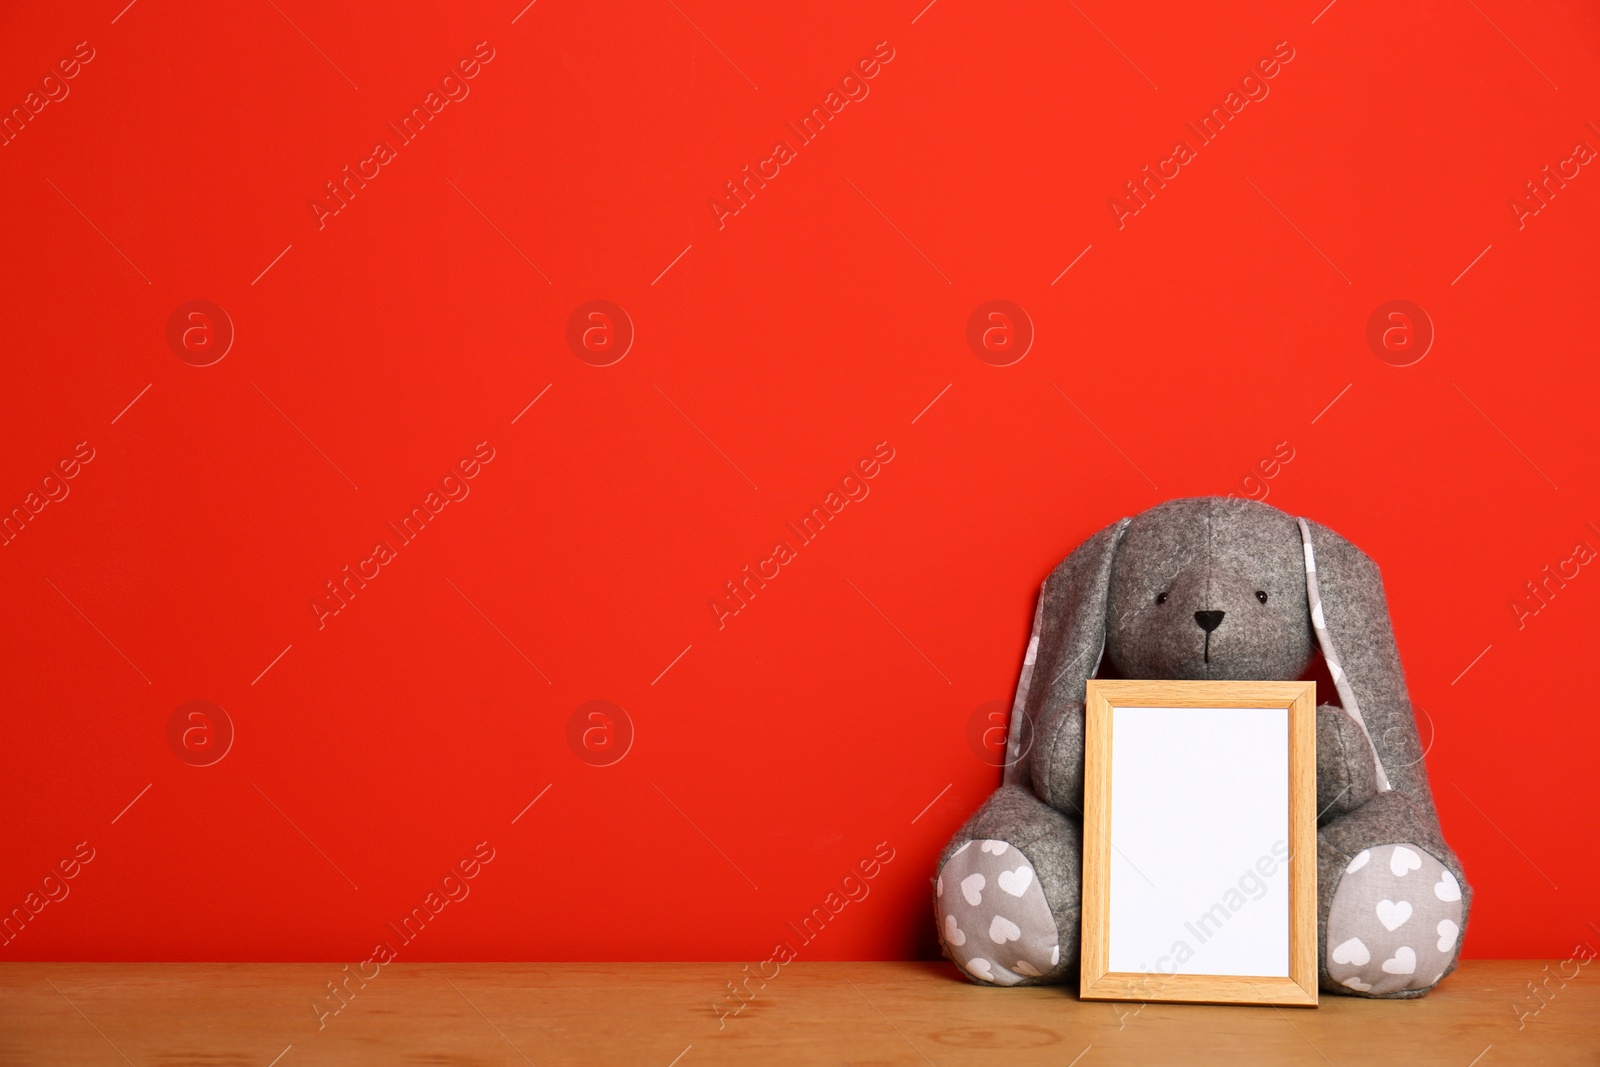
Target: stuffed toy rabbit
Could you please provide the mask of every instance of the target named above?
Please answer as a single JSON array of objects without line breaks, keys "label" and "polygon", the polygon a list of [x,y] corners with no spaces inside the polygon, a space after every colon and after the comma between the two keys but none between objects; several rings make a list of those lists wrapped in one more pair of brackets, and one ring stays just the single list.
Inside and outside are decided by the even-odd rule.
[{"label": "stuffed toy rabbit", "polygon": [[[1442,837],[1378,569],[1366,555],[1334,531],[1261,503],[1220,497],[1173,500],[1106,527],[1075,549],[1044,582],[1013,706],[1003,783],[942,850],[934,886],[935,917],[944,951],[972,981],[997,985],[1061,983],[1079,973],[1085,684],[1102,665],[1124,679],[1294,680],[1305,675],[1320,650],[1339,701],[1317,707],[1318,952],[1321,987],[1334,993],[1391,998],[1421,997],[1454,968],[1472,896],[1458,860]],[[1202,797],[1172,797],[1174,804],[1205,803]]]}]

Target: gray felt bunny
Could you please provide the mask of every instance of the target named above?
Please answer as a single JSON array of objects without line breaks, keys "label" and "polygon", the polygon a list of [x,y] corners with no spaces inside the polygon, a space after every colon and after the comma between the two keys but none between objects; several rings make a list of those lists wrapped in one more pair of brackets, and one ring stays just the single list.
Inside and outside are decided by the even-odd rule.
[{"label": "gray felt bunny", "polygon": [[[1060,983],[1078,975],[1080,927],[1085,685],[1105,657],[1108,670],[1125,679],[1295,679],[1305,675],[1320,650],[1340,700],[1317,708],[1318,950],[1321,987],[1335,993],[1394,998],[1420,997],[1454,968],[1472,896],[1459,862],[1442,837],[1378,569],[1366,555],[1334,531],[1258,502],[1211,497],[1174,500],[1108,526],[1080,545],[1045,581],[1012,712],[1004,782],[942,850],[935,885],[935,915],[944,951],[973,981],[999,985]],[[1173,797],[1175,803],[1204,804],[1204,797]]]}]

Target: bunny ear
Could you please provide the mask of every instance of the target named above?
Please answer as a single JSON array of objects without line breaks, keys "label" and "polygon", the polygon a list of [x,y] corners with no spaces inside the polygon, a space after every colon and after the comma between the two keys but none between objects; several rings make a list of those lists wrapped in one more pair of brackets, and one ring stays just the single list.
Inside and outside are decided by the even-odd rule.
[{"label": "bunny ear", "polygon": [[[1316,638],[1344,709],[1366,736],[1374,752],[1377,789],[1386,793],[1393,788],[1386,774],[1382,759],[1362,711],[1359,697],[1349,679],[1330,628],[1322,598],[1313,534],[1307,520],[1298,517],[1297,521],[1303,540],[1309,610]],[[1339,538],[1347,551],[1341,554],[1365,561],[1373,579],[1377,580],[1376,567],[1343,538]],[[1378,608],[1387,629],[1388,615],[1382,600],[1381,580],[1377,586]],[[1323,540],[1339,536],[1324,528],[1318,527]],[[1399,671],[1398,655],[1396,650],[1393,667]],[[1346,584],[1338,579],[1330,579],[1330,585]],[[1340,630],[1348,629],[1341,620]],[[1371,634],[1370,622],[1364,629]]]},{"label": "bunny ear", "polygon": [[1433,805],[1422,757],[1421,745],[1377,565],[1349,541],[1326,527],[1300,518],[1299,523],[1304,544],[1309,602],[1315,632],[1344,709],[1366,732],[1376,756],[1379,791],[1397,790],[1431,813]]},{"label": "bunny ear", "polygon": [[1045,709],[1058,703],[1083,702],[1086,682],[1097,666],[1105,643],[1107,593],[1112,562],[1131,519],[1124,518],[1091,536],[1058,565],[1044,583],[1037,604],[1033,628],[1016,691],[1010,720],[1003,785],[1031,785],[1029,754],[1037,722]]}]

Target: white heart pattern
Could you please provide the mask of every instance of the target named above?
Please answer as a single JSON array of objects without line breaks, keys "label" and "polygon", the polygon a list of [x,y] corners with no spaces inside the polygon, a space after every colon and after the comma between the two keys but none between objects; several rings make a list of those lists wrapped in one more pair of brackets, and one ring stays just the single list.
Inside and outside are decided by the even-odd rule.
[{"label": "white heart pattern", "polygon": [[1021,897],[1033,880],[1033,871],[1031,867],[1024,866],[1014,871],[1004,871],[999,874],[996,880],[999,888],[1011,895],[1017,897]]},{"label": "white heart pattern", "polygon": [[1341,984],[1347,987],[1360,992],[1366,992],[1372,989],[1371,985],[1364,982],[1358,977],[1351,977],[1343,980]]},{"label": "white heart pattern", "polygon": [[1019,960],[1013,965],[1012,970],[1020,974],[1030,977],[1041,977],[1042,973],[1032,964],[1025,960]]},{"label": "white heart pattern", "polygon": [[1394,957],[1383,962],[1382,969],[1385,973],[1401,975],[1411,974],[1415,971],[1416,963],[1416,957],[1414,952],[1410,947],[1402,946],[1396,952]]},{"label": "white heart pattern", "polygon": [[982,902],[981,890],[986,886],[986,879],[982,873],[973,873],[962,880],[960,884],[963,896],[969,905],[976,906]]},{"label": "white heart pattern", "polygon": [[952,855],[952,859],[955,855],[959,855],[967,849],[973,842],[969,840],[961,845]]},{"label": "white heart pattern", "polygon": [[945,938],[948,943],[958,947],[964,945],[967,939],[965,933],[959,929],[955,915],[946,915],[944,923]]},{"label": "white heart pattern", "polygon": [[1353,873],[1359,870],[1367,864],[1370,859],[1370,850],[1364,850],[1352,858],[1346,869],[1346,873]]},{"label": "white heart pattern", "polygon": [[975,957],[966,962],[965,969],[975,977],[988,981],[994,981],[995,977],[992,971],[989,961],[980,957]]},{"label": "white heart pattern", "polygon": [[937,880],[936,887],[936,897],[942,897],[944,892],[943,881],[942,875],[940,875]]},{"label": "white heart pattern", "polygon": [[1376,906],[1376,913],[1379,920],[1387,930],[1392,932],[1408,921],[1412,914],[1412,905],[1407,901],[1401,901],[1397,902],[1385,899],[1378,902]]},{"label": "white heart pattern", "polygon": [[1060,949],[1059,944],[1052,947],[1051,965],[1055,966],[1059,964],[1059,955]]},{"label": "white heart pattern", "polygon": [[982,852],[987,853],[991,853],[997,856],[1002,854],[1007,851],[1008,846],[1005,842],[996,840],[985,840],[980,847]]},{"label": "white heart pattern", "polygon": [[1437,931],[1439,938],[1437,945],[1438,951],[1447,952],[1455,945],[1459,932],[1459,925],[1450,919],[1444,919],[1437,924]]},{"label": "white heart pattern", "polygon": [[1363,942],[1358,938],[1351,938],[1334,948],[1331,957],[1335,963],[1345,964],[1364,965],[1370,960],[1370,952]]},{"label": "white heart pattern", "polygon": [[1442,874],[1440,881],[1434,885],[1433,890],[1438,899],[1445,902],[1457,901],[1461,899],[1460,886],[1449,870],[1444,870]]},{"label": "white heart pattern", "polygon": [[1403,876],[1412,870],[1421,869],[1421,858],[1413,851],[1403,846],[1395,846],[1390,859],[1390,870],[1396,877]]},{"label": "white heart pattern", "polygon": [[1021,930],[1019,926],[1002,916],[995,915],[990,925],[989,932],[990,939],[997,944],[1003,944],[1008,941],[1020,940]]}]

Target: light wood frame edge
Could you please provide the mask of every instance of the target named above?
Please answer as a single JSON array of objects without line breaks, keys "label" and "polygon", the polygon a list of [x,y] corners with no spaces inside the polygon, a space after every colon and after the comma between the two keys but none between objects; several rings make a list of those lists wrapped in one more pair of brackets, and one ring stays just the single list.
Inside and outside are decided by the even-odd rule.
[{"label": "light wood frame edge", "polygon": [[[1315,771],[1315,682],[1152,681],[1092,679],[1087,682],[1085,709],[1085,794],[1083,844],[1083,892],[1081,912],[1081,998],[1090,999],[1225,1003],[1314,1007],[1318,1005]],[[1112,704],[1123,706],[1186,707],[1283,707],[1289,714],[1289,843],[1290,909],[1289,976],[1153,975],[1108,971]]]}]

